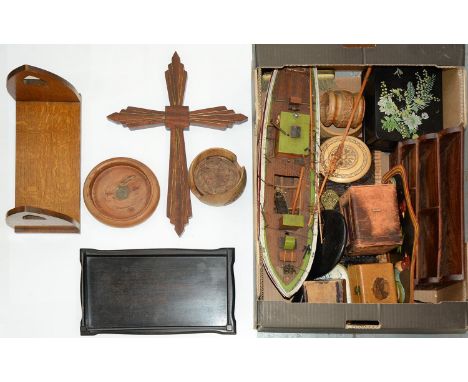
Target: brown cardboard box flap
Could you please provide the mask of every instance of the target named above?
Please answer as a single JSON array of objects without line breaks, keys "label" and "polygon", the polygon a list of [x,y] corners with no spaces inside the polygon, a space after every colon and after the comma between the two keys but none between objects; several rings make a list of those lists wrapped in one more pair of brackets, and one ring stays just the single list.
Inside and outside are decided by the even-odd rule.
[{"label": "brown cardboard box flap", "polygon": [[464,333],[468,327],[468,305],[464,302],[445,302],[438,304],[321,304],[296,303],[292,304],[279,302],[257,301],[257,327],[258,331],[283,332],[323,332],[377,333]]},{"label": "brown cardboard box flap", "polygon": [[352,45],[330,44],[326,45],[316,44],[256,44],[254,48],[255,67],[279,68],[288,65],[374,65],[418,65],[455,66],[465,66],[465,46],[461,44],[408,44],[404,45],[386,44],[356,44]]}]

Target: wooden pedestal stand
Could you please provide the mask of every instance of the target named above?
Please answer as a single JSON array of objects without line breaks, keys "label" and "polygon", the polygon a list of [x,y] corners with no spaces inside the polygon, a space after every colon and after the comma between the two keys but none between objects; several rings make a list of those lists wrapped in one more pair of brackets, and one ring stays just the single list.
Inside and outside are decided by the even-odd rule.
[{"label": "wooden pedestal stand", "polygon": [[71,84],[54,74],[25,64],[11,72],[7,79],[7,90],[16,101],[16,180],[15,207],[7,212],[6,219],[8,225],[14,228],[15,232],[68,233],[80,233],[80,122],[81,96]]}]

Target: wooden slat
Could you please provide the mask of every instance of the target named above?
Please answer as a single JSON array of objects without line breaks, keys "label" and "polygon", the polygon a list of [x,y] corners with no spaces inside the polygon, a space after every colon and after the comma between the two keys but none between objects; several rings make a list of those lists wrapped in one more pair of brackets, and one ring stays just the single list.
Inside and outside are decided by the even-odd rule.
[{"label": "wooden slat", "polygon": [[160,111],[130,107],[126,109],[122,109],[120,112],[111,114],[107,118],[112,121],[123,125],[130,128],[144,127],[154,125],[160,125],[164,124],[165,118],[165,113]]}]

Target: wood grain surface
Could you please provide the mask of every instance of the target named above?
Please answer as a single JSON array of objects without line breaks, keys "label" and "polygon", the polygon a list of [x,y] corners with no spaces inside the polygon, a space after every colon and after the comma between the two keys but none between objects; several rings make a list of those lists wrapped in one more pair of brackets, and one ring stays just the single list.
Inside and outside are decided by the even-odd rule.
[{"label": "wood grain surface", "polygon": [[19,232],[80,232],[80,115],[81,109],[80,96],[68,82],[49,72],[26,65],[16,69],[8,75],[7,85],[8,91],[16,101],[16,179],[15,208],[7,213],[7,223]]},{"label": "wood grain surface", "polygon": [[464,224],[463,211],[463,128],[459,127],[444,129],[438,133],[432,133],[424,135],[415,140],[410,140],[399,142],[395,151],[391,156],[393,163],[402,165],[407,173],[410,196],[415,210],[420,229],[416,269],[416,282],[421,285],[426,284],[435,284],[464,279],[464,267],[463,228]]}]

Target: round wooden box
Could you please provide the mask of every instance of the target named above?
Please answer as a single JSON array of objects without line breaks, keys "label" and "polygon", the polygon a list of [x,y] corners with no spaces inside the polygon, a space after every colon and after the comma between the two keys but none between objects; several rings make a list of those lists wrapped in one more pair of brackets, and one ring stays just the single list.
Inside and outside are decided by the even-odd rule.
[{"label": "round wooden box", "polygon": [[130,158],[119,157],[107,160],[97,165],[89,174],[85,182],[83,193],[86,206],[92,215],[98,220],[105,224],[116,227],[128,227],[136,225],[147,219],[155,210],[159,202],[160,190],[157,178],[147,166],[140,162]]},{"label": "round wooden box", "polygon": [[[358,95],[345,90],[337,90],[333,91],[328,91],[320,95],[321,135],[323,137],[331,137],[343,135],[350,115],[353,108],[353,104]],[[365,101],[363,97],[359,101],[358,107],[351,124],[349,135],[353,136],[357,136],[360,134],[362,127],[362,122],[365,111]]]},{"label": "round wooden box", "polygon": [[229,204],[236,200],[242,193],[246,184],[246,170],[238,164],[236,155],[228,150],[220,148],[211,148],[200,153],[192,162],[189,171],[189,180],[192,193],[201,201],[206,204],[214,206],[221,206]]}]

